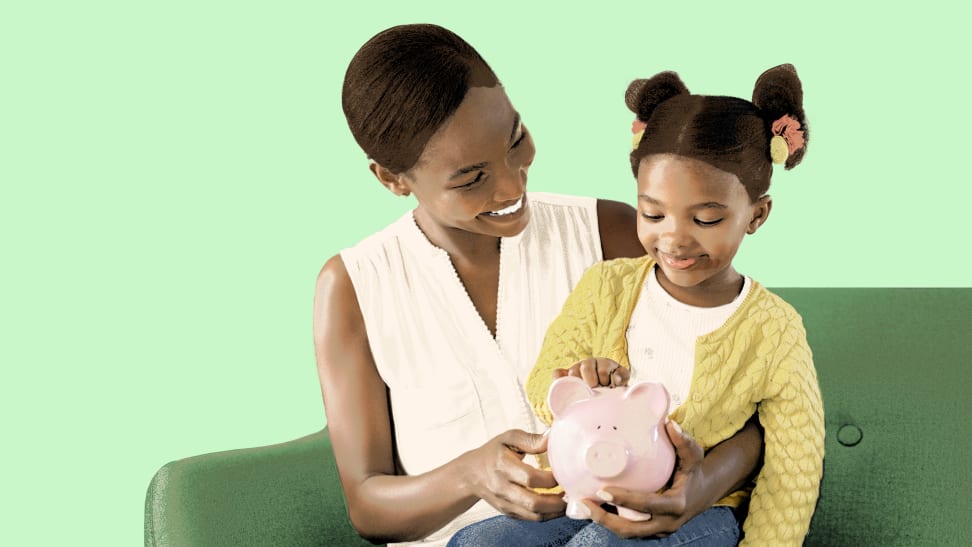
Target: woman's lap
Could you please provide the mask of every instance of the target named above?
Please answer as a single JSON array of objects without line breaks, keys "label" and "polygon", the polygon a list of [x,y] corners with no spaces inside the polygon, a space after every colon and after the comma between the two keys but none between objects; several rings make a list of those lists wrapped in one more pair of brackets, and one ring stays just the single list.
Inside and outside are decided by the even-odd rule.
[{"label": "woman's lap", "polygon": [[731,508],[725,507],[713,507],[689,521],[673,534],[664,538],[646,538],[622,539],[609,530],[596,523],[564,517],[544,522],[530,522],[503,516],[496,517],[462,528],[450,541],[449,545],[458,547],[495,545],[500,546],[510,545],[540,547],[571,547],[592,546],[615,547],[671,547],[687,545],[698,546],[735,546],[739,540],[739,525]]}]

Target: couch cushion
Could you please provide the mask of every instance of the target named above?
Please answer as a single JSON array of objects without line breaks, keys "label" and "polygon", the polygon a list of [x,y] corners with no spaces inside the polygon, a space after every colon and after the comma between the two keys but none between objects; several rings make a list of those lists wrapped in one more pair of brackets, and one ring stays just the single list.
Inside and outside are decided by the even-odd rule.
[{"label": "couch cushion", "polygon": [[972,520],[967,511],[972,494],[972,425],[972,289],[809,289],[774,289],[800,312],[805,321],[824,400],[827,432],[822,493],[806,545],[969,545],[972,540]]}]

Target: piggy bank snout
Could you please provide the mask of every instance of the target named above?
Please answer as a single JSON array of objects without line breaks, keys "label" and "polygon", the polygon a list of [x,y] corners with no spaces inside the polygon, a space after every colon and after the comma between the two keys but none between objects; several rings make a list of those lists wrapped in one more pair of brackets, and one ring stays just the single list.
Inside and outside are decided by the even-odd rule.
[{"label": "piggy bank snout", "polygon": [[609,478],[614,477],[620,474],[626,469],[628,462],[628,453],[624,445],[616,442],[602,442],[593,443],[587,450],[585,456],[585,464],[589,471],[595,476],[601,478]]}]

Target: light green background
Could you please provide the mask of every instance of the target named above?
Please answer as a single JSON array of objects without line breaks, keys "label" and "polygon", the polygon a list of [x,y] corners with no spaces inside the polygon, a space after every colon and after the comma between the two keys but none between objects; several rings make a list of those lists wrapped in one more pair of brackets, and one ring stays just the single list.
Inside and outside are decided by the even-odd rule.
[{"label": "light green background", "polygon": [[401,215],[413,202],[388,195],[372,178],[343,121],[339,99],[344,68],[359,45],[383,27],[406,22],[437,22],[453,29],[477,47],[499,75],[536,139],[538,152],[530,188],[632,201],[633,185],[627,163],[631,116],[622,105],[623,90],[631,79],[675,68],[694,92],[748,96],[759,72],[781,62],[794,62],[803,78],[813,138],[803,166],[775,177],[773,219],[740,251],[737,266],[770,286],[969,286],[968,253],[968,150],[967,17],[937,1],[865,7],[849,2],[682,3],[678,2],[594,3],[537,8],[533,2],[442,2],[422,8],[359,0],[339,9],[322,2],[98,2],[4,2],[0,10],[0,169],[2,424],[0,545],[138,545],[142,540],[142,498],[153,471],[169,460],[205,452],[284,441],[319,429],[325,423],[312,352],[310,318],[314,278],[326,258]]}]

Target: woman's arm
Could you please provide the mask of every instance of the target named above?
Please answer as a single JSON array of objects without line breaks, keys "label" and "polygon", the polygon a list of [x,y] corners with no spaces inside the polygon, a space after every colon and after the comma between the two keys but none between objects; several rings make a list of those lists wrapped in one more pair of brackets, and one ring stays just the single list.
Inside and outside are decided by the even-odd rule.
[{"label": "woman's arm", "polygon": [[[556,495],[535,493],[530,488],[555,486],[555,481],[549,472],[538,470],[521,461],[524,453],[539,453],[546,450],[546,438],[521,431],[507,431],[477,449],[460,455],[443,466],[422,475],[408,476],[396,474],[393,433],[386,386],[377,372],[356,295],[344,264],[338,255],[326,262],[318,278],[314,308],[314,339],[319,375],[333,448],[352,523],[361,536],[377,541],[403,541],[420,539],[439,529],[482,498],[502,512],[525,519],[538,520],[563,514],[565,503]],[[448,447],[429,447],[430,450],[448,450]]]},{"label": "woman's arm", "polygon": [[637,211],[629,205],[621,202],[608,200],[597,200],[597,210],[599,229],[603,258],[607,260],[625,257],[633,258],[643,256],[645,251],[637,235]]}]

